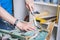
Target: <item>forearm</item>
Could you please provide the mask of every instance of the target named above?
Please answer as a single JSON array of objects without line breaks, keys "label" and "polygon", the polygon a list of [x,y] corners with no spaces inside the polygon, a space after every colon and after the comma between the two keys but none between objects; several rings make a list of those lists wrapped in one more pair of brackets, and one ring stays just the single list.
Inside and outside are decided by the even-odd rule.
[{"label": "forearm", "polygon": [[0,17],[5,20],[12,24],[13,26],[16,20],[14,17],[13,17],[1,7],[0,8]]}]

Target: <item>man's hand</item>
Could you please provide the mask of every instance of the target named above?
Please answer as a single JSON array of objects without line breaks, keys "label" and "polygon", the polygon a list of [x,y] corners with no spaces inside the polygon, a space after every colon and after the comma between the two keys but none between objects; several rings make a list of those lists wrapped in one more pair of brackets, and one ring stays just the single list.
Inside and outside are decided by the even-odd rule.
[{"label": "man's hand", "polygon": [[18,22],[17,25],[18,28],[22,30],[27,31],[35,30],[36,28],[32,26],[30,22],[26,22],[22,23]]},{"label": "man's hand", "polygon": [[[12,24],[13,26],[14,24],[16,20],[17,19],[12,16],[5,10],[1,7],[0,8],[0,17],[5,20]],[[18,22],[16,25],[19,29],[27,31],[31,30],[35,30],[35,27],[32,27],[31,23],[25,23],[27,22],[21,23],[23,22]]]},{"label": "man's hand", "polygon": [[30,11],[34,10],[34,1],[32,0],[26,0],[26,6],[29,10]]}]

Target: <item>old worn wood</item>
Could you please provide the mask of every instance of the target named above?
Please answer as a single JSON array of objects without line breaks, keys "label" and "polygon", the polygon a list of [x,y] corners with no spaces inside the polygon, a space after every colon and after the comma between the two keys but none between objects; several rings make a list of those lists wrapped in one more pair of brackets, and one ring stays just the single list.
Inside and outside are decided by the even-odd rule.
[{"label": "old worn wood", "polygon": [[50,37],[52,33],[54,26],[55,22],[50,22],[50,25],[49,23],[47,30],[48,28],[48,32],[49,31],[47,36],[46,39],[46,40],[50,40]]}]

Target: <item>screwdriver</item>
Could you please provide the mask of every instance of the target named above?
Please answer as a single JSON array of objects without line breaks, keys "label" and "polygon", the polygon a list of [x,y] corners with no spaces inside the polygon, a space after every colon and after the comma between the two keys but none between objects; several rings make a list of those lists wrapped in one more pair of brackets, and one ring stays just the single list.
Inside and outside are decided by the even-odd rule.
[{"label": "screwdriver", "polygon": [[36,14],[40,13],[38,11],[36,12],[32,11],[31,13],[33,16],[34,26],[35,26],[39,29],[40,29],[40,25],[39,27],[35,18],[34,13],[38,13]]}]

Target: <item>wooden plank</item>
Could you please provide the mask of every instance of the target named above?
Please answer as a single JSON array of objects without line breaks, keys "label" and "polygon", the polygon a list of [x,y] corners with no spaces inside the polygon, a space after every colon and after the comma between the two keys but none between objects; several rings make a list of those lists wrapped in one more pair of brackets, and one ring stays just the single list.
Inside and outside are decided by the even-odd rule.
[{"label": "wooden plank", "polygon": [[50,37],[52,33],[54,26],[55,22],[50,22],[50,25],[49,23],[47,30],[48,28],[49,33],[48,31],[48,37],[47,35],[46,40],[50,40]]}]

